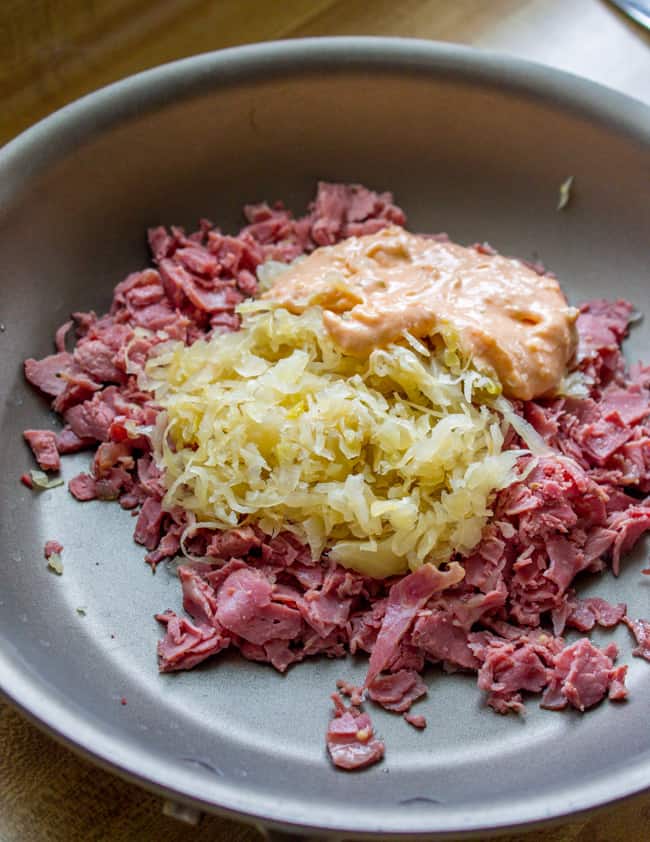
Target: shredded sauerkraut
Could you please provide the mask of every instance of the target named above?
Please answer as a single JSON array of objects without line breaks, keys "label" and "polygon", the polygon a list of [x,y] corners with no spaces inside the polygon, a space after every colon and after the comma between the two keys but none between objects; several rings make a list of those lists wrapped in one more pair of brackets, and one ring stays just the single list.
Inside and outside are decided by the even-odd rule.
[{"label": "shredded sauerkraut", "polygon": [[260,301],[241,305],[242,329],[188,346],[167,344],[148,364],[145,383],[163,409],[154,436],[156,459],[166,472],[166,506],[180,506],[196,515],[197,522],[224,530],[252,521],[268,534],[288,529],[308,543],[315,559],[326,549],[337,562],[375,577],[385,577],[428,562],[442,563],[454,552],[469,553],[479,541],[494,492],[513,481],[519,451],[503,450],[506,423],[489,403],[499,386],[471,367],[463,366],[449,347],[427,346],[410,336],[362,359],[341,354],[327,334],[319,308],[310,308],[299,316]]}]

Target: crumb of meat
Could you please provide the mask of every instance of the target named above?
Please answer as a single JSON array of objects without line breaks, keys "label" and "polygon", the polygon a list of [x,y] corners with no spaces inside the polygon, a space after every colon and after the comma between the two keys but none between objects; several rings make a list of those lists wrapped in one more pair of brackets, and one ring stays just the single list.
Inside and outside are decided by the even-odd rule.
[{"label": "crumb of meat", "polygon": [[403,717],[407,723],[418,729],[423,729],[427,727],[427,722],[426,718],[422,715],[418,714],[404,713]]}]

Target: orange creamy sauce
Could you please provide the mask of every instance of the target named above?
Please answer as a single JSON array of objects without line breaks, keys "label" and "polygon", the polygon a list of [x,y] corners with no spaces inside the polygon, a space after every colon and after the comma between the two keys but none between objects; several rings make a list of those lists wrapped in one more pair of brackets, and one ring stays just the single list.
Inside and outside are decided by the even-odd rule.
[{"label": "orange creamy sauce", "polygon": [[371,235],[350,238],[334,246],[322,247],[281,274],[265,296],[297,314],[314,305],[322,307],[324,324],[333,341],[343,352],[360,357],[399,338],[406,331],[421,338],[453,329],[462,352],[473,360],[477,367],[497,375],[506,396],[526,400],[546,394],[558,386],[578,345],[575,323],[579,311],[568,306],[557,280],[539,275],[516,259],[481,254],[474,249],[415,235],[395,226]]}]

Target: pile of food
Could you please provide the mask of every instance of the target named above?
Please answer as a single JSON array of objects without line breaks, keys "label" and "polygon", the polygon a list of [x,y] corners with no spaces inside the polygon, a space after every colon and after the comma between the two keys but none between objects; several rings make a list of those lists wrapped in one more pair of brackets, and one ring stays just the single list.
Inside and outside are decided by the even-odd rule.
[{"label": "pile of food", "polygon": [[[618,571],[621,559],[650,526],[650,367],[627,367],[620,348],[634,314],[628,302],[596,300],[570,308],[556,279],[542,267],[498,255],[488,244],[460,247],[441,235],[412,235],[392,197],[355,185],[321,184],[306,216],[296,219],[280,204],[246,206],[247,225],[233,237],[204,220],[192,235],[176,227],[148,231],[155,267],[133,273],[116,286],[109,314],[77,313],[56,332],[56,354],[24,363],[26,378],[46,395],[65,422],[62,431],[28,430],[24,434],[43,472],[58,472],[62,454],[93,448],[92,472],[71,479],[68,490],[79,500],[114,500],[138,513],[134,535],[152,566],[177,557],[185,615],[169,610],[156,616],[166,631],[157,648],[161,671],[188,669],[230,646],[281,671],[310,656],[367,652],[371,660],[362,688],[340,682],[326,742],[334,765],[348,769],[370,765],[385,752],[361,706],[369,699],[421,729],[427,722],[410,707],[428,691],[421,675],[427,662],[476,673],[487,702],[496,712],[523,711],[525,694],[541,693],[543,707],[585,710],[605,698],[624,699],[626,666],[616,665],[617,646],[596,647],[586,636],[567,643],[563,632],[627,624],[638,643],[633,653],[650,661],[650,622],[627,616],[627,606],[575,595],[574,581],[581,572]],[[22,478],[31,488],[52,488],[57,482],[34,470]]]}]

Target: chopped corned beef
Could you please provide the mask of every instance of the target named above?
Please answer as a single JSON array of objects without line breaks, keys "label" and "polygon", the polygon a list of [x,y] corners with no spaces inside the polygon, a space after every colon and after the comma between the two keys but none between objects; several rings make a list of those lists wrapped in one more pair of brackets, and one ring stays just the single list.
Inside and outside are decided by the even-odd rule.
[{"label": "chopped corned beef", "polygon": [[544,689],[549,680],[548,666],[553,662],[554,655],[561,646],[561,640],[548,635],[533,634],[528,635],[524,632],[504,638],[490,633],[478,632],[470,636],[470,647],[481,664],[478,674],[478,686],[487,693],[486,702],[498,713],[523,712],[521,691],[536,693]]},{"label": "chopped corned beef", "polygon": [[561,709],[569,703],[580,711],[590,708],[602,700],[608,692],[613,681],[617,683],[614,692],[615,698],[621,698],[621,685],[624,679],[624,673],[613,667],[613,661],[619,652],[614,644],[610,644],[603,650],[599,650],[585,637],[556,654],[549,682],[542,700],[542,706],[552,709]]},{"label": "chopped corned beef", "polygon": [[158,653],[161,672],[174,671],[180,669],[190,669],[210,656],[219,652],[228,646],[230,641],[220,628],[200,628],[192,623],[186,617],[179,617],[173,612],[169,611],[155,616],[158,621],[166,625],[166,633],[158,645]]},{"label": "chopped corned beef", "polygon": [[30,447],[40,467],[46,471],[58,471],[60,468],[60,461],[59,452],[57,448],[57,436],[55,432],[46,430],[25,430],[23,435]]},{"label": "chopped corned beef", "polygon": [[624,619],[628,607],[622,603],[612,605],[602,598],[596,597],[583,599],[568,599],[567,604],[569,610],[566,621],[569,626],[583,632],[592,630],[596,624],[603,627],[608,628],[616,626]]},{"label": "chopped corned beef", "polygon": [[136,542],[143,545],[149,550],[153,550],[158,546],[160,539],[160,530],[164,515],[161,504],[155,497],[148,497],[143,504],[139,514],[134,533],[134,538]]},{"label": "chopped corned beef", "polygon": [[403,717],[409,724],[418,729],[423,729],[427,727],[427,722],[426,718],[422,715],[418,714],[404,713]]},{"label": "chopped corned beef", "polygon": [[[117,500],[137,517],[134,539],[148,550],[145,559],[152,567],[185,551],[193,560],[177,568],[186,618],[170,610],[156,616],[166,630],[158,645],[160,671],[186,670],[232,646],[248,659],[267,662],[281,672],[306,658],[364,652],[371,658],[363,688],[341,680],[336,686],[351,699],[347,708],[337,693],[326,742],[334,765],[346,769],[359,769],[382,759],[385,744],[375,738],[369,717],[359,709],[365,695],[418,729],[426,727],[425,717],[407,711],[427,691],[420,675],[426,661],[441,664],[446,671],[473,670],[490,706],[499,713],[524,710],[524,694],[543,693],[543,707],[588,709],[605,697],[624,700],[626,666],[614,666],[616,646],[598,649],[585,638],[567,646],[560,636],[567,627],[584,632],[625,622],[638,643],[632,653],[650,661],[650,621],[628,619],[624,603],[613,605],[598,597],[578,598],[575,589],[582,572],[619,571],[620,560],[650,527],[650,367],[639,364],[627,369],[621,348],[633,311],[629,302],[594,300],[580,306],[576,371],[583,375],[587,393],[518,403],[515,407],[548,444],[546,456],[520,458],[523,478],[498,493],[480,543],[468,558],[451,558],[444,571],[427,565],[405,576],[380,582],[341,568],[325,556],[317,562],[289,531],[271,537],[249,524],[224,532],[200,527],[184,510],[164,506],[165,478],[153,459],[148,432],[160,411],[137,377],[158,345],[169,340],[190,343],[239,328],[238,303],[257,293],[256,267],[268,260],[288,262],[323,245],[406,221],[390,193],[376,193],[361,186],[321,182],[306,214],[298,219],[280,203],[246,205],[244,227],[235,235],[225,234],[205,219],[191,235],[176,226],[151,228],[147,234],[155,266],[131,273],[115,287],[109,314],[76,313],[55,332],[56,354],[24,361],[25,378],[49,398],[66,423],[61,431],[27,430],[24,435],[42,469],[59,470],[59,456],[95,447],[91,470],[69,480],[69,491],[79,500]],[[45,557],[62,552],[59,542],[46,543]],[[480,253],[495,254],[491,245],[475,244]],[[512,432],[506,441],[514,448],[522,444]]]},{"label": "chopped corned beef", "polygon": [[81,502],[92,500],[97,498],[96,483],[93,477],[85,473],[81,473],[69,481],[68,486],[71,493],[75,498]]},{"label": "chopped corned beef", "polygon": [[332,698],[334,702],[334,716],[330,722],[327,732],[326,740],[329,753],[334,765],[345,770],[351,770],[363,768],[378,762],[384,756],[384,743],[374,737],[374,730],[369,716],[353,706],[346,707],[338,694],[333,694]]},{"label": "chopped corned beef", "polygon": [[642,619],[634,621],[625,618],[626,624],[633,634],[638,645],[631,653],[635,656],[640,657],[650,662],[650,622],[646,620]]},{"label": "chopped corned beef", "polygon": [[260,645],[266,644],[272,640],[292,640],[299,636],[302,626],[300,611],[272,600],[273,588],[267,578],[260,572],[250,569],[243,569],[232,572],[218,589],[216,616],[222,626],[244,640]]},{"label": "chopped corned beef", "polygon": [[61,554],[64,548],[62,544],[55,539],[46,541],[44,548],[44,554],[45,558],[49,560],[52,555],[57,554]]},{"label": "chopped corned beef", "polygon": [[74,433],[71,428],[65,426],[56,437],[56,446],[60,455],[64,455],[80,451],[91,447],[95,444],[95,440],[91,438],[81,438]]},{"label": "chopped corned beef", "polygon": [[24,367],[26,379],[46,395],[55,397],[61,394],[67,385],[60,375],[73,360],[69,353],[63,351],[46,357],[40,361],[30,358],[25,360]]},{"label": "chopped corned beef", "polygon": [[464,571],[459,564],[452,562],[448,571],[444,572],[430,565],[424,565],[416,571],[405,576],[393,585],[389,592],[384,615],[378,636],[373,647],[364,687],[369,687],[380,673],[389,665],[396,655],[400,642],[412,624],[416,614],[434,594],[458,583],[464,577]]},{"label": "chopped corned beef", "polygon": [[427,694],[427,688],[417,671],[402,669],[396,672],[377,676],[368,688],[368,697],[386,709],[391,711],[403,713],[408,711],[417,699]]}]

